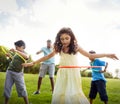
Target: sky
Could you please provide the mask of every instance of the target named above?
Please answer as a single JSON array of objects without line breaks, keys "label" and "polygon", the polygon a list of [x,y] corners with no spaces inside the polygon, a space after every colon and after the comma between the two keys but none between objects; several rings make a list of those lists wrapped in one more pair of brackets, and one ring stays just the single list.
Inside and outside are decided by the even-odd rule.
[{"label": "sky", "polygon": [[[26,45],[26,51],[33,56],[34,59],[37,59],[43,56],[34,54],[44,46],[46,45],[46,39],[50,39],[54,42],[57,32],[63,27],[70,27],[73,31],[78,40],[79,45],[87,51],[91,50],[95,50],[98,53],[115,53],[120,59],[120,46],[119,48],[120,40],[120,0],[0,0],[0,45],[6,46],[12,48],[10,47],[14,47],[14,42],[21,39],[25,41]],[[118,61],[113,60],[105,58],[101,58],[104,60],[109,62],[109,65],[108,70],[113,73],[115,71],[112,69],[120,68],[120,62]],[[84,65],[88,64],[89,60],[81,55],[80,56],[80,65]],[[57,64],[58,62],[58,57],[57,55],[56,62]]]}]

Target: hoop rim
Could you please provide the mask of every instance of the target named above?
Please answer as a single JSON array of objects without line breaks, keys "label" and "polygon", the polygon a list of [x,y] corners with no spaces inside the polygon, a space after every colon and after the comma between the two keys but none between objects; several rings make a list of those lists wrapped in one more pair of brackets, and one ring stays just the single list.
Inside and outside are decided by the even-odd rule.
[{"label": "hoop rim", "polygon": [[101,68],[103,66],[58,66],[58,68]]}]

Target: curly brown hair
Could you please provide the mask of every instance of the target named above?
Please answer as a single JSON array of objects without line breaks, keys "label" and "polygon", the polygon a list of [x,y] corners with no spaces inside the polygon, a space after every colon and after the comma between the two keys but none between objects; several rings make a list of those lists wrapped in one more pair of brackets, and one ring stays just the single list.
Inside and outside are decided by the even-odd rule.
[{"label": "curly brown hair", "polygon": [[62,46],[63,46],[61,42],[60,38],[62,34],[68,34],[71,38],[71,39],[70,43],[68,47],[69,47],[68,54],[76,54],[77,45],[77,41],[75,36],[71,29],[72,28],[67,27],[63,27],[63,28],[58,31],[60,32],[58,32],[56,37],[55,40],[54,44],[54,48],[57,53],[60,53],[62,50]]}]

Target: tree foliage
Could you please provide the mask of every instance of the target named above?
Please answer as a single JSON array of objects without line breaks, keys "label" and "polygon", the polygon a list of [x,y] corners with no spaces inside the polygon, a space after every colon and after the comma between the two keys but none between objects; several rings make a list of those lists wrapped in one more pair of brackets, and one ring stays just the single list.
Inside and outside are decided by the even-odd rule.
[{"label": "tree foliage", "polygon": [[9,60],[6,56],[6,53],[9,51],[7,47],[3,46],[0,46],[0,71],[4,72],[4,70],[5,72],[9,64]]},{"label": "tree foliage", "polygon": [[115,74],[116,74],[115,78],[119,78],[120,76],[119,75],[120,69],[115,69]]}]

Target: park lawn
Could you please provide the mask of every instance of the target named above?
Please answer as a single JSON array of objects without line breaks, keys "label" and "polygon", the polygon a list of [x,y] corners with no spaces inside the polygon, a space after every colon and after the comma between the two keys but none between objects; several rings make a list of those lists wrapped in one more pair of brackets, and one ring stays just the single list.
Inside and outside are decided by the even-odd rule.
[{"label": "park lawn", "polygon": [[[33,95],[33,92],[36,90],[37,86],[38,74],[24,74],[25,80],[26,85],[28,94],[29,101],[33,104],[51,104],[51,100],[52,96],[50,83],[49,78],[49,76],[45,75],[47,76],[43,79],[41,87],[41,93],[38,95]],[[118,79],[107,79],[107,90],[109,98],[109,104],[120,104],[120,80]],[[15,85],[12,90],[12,94],[10,99],[9,104],[24,104],[24,102],[22,98],[18,98],[17,95]],[[83,90],[86,96],[88,97],[90,86],[91,78],[82,77],[82,82]],[[4,102],[4,97],[2,96],[4,87],[5,75],[5,73],[1,72],[0,73],[0,104],[3,104]],[[102,104],[104,103],[100,101],[99,96],[98,94],[97,97],[94,102],[94,104]]]}]

